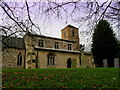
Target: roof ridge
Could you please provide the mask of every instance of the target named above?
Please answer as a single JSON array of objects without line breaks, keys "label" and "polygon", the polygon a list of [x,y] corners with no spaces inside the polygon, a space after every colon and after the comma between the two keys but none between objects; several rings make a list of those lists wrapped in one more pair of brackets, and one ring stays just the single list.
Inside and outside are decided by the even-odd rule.
[{"label": "roof ridge", "polygon": [[54,37],[43,35],[36,34],[31,34],[31,35],[36,36],[40,37],[38,36],[49,38],[61,40],[65,41],[76,42],[76,41],[71,40],[67,40],[60,38]]}]

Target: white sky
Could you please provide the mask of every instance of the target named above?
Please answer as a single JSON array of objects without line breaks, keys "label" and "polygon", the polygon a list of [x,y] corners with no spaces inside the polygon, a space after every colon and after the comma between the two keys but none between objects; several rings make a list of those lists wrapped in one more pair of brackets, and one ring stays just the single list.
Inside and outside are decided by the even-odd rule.
[{"label": "white sky", "polygon": [[[54,37],[61,38],[61,30],[65,27],[70,24],[78,28],[79,28],[79,34],[80,40],[80,44],[86,44],[86,45],[88,48],[90,43],[91,45],[91,39],[87,38],[87,39],[85,38],[89,36],[85,35],[87,36],[84,36],[85,33],[80,33],[88,29],[88,28],[84,23],[81,27],[80,25],[82,24],[78,24],[69,19],[69,15],[67,18],[67,23],[63,20],[60,19],[60,20],[54,18],[54,17],[45,22],[44,23],[44,18],[46,17],[40,18],[38,18],[36,22],[37,22],[40,27],[42,34],[48,36]],[[0,13],[0,23],[1,25],[2,21],[1,19],[3,18],[3,15],[1,11]],[[21,2],[21,0],[5,0],[6,1],[11,2],[9,1],[15,2],[13,1]],[[35,1],[40,1],[38,0],[26,0],[30,2]],[[66,0],[58,0],[62,2],[64,1],[68,1]],[[78,0],[70,0],[72,1],[76,1]],[[70,9],[67,10],[70,11]],[[83,13],[79,14],[82,15],[82,14]],[[85,0],[80,0],[83,1]],[[98,0],[101,1],[103,0]],[[52,1],[54,0],[50,0]],[[69,0],[67,0],[69,1],[71,1]],[[92,1],[94,0],[90,0]],[[22,0],[23,1],[25,0]]]}]

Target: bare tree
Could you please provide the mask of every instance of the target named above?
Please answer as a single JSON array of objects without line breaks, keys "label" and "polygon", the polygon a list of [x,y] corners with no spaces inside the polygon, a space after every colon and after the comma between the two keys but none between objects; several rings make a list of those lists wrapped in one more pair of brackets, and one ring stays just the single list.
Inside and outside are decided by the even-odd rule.
[{"label": "bare tree", "polygon": [[[44,23],[49,20],[47,19],[55,18],[59,20],[61,20],[66,23],[70,20],[73,22],[78,24],[80,28],[86,22],[89,27],[89,29],[87,29],[86,34],[92,35],[91,34],[93,29],[98,22],[98,21],[102,19],[106,19],[110,21],[111,23],[112,24],[119,27],[120,25],[120,1],[109,1],[107,0],[103,2],[100,2],[95,0],[92,2],[89,0],[84,1],[86,2],[81,2],[81,0],[74,1],[72,0],[61,2],[57,0],[53,1],[47,0],[43,0],[36,2],[29,2],[26,0],[22,2],[6,2],[4,1],[0,3],[1,11],[3,15],[3,19],[2,17],[3,23],[1,24],[0,22],[0,29],[4,35],[9,36],[15,35],[13,36],[23,35],[28,32],[34,33],[39,32],[41,35],[41,29],[39,25],[38,19],[44,21],[43,23]],[[44,20],[43,19],[44,17]]]}]

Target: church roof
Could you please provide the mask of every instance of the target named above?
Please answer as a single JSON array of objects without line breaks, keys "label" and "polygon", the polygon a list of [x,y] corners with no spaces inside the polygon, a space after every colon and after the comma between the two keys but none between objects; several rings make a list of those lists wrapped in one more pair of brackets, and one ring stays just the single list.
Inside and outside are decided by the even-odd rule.
[{"label": "church roof", "polygon": [[14,48],[21,49],[25,49],[25,45],[24,40],[23,38],[13,37],[2,36],[2,48]]},{"label": "church roof", "polygon": [[33,36],[45,38],[56,39],[57,40],[69,42],[76,43],[76,41],[71,40],[67,40],[59,38],[47,36],[35,34],[30,34],[28,35]]},{"label": "church roof", "polygon": [[69,53],[74,53],[72,54],[76,53],[74,54],[80,54],[82,52],[78,51],[75,51],[62,49],[58,49],[50,48],[46,48],[35,46],[36,51],[37,50],[50,51],[60,52]]},{"label": "church roof", "polygon": [[70,27],[78,29],[79,28],[74,27],[74,26],[69,24],[67,27]]},{"label": "church roof", "polygon": [[77,29],[80,29],[76,27],[74,27],[74,26],[69,24],[69,26],[68,24],[65,28],[64,27],[61,31],[66,28],[69,27]]}]

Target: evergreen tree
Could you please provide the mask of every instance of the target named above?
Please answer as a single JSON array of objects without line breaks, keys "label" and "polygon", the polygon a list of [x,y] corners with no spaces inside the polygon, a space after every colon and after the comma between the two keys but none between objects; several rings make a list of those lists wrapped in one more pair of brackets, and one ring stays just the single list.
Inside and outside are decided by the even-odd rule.
[{"label": "evergreen tree", "polygon": [[113,67],[114,63],[114,60],[113,60],[117,55],[118,49],[119,45],[118,47],[118,42],[116,38],[115,39],[115,34],[113,32],[112,28],[111,28],[109,23],[105,20],[100,20],[98,24],[97,24],[93,34],[92,43],[92,51],[95,61],[96,65],[102,67],[103,65],[103,59],[107,59],[108,61],[108,65],[109,67]]}]

